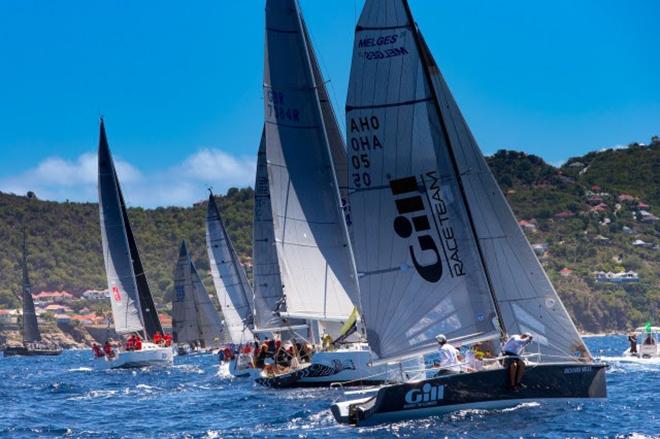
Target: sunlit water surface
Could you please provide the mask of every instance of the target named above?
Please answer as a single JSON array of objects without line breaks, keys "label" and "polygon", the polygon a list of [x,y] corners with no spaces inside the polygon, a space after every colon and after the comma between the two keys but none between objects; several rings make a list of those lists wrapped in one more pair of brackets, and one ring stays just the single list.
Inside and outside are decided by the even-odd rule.
[{"label": "sunlit water surface", "polygon": [[585,340],[594,354],[601,357],[611,365],[607,373],[609,399],[569,403],[527,403],[505,410],[466,410],[444,416],[357,429],[336,424],[328,408],[340,395],[334,390],[322,389],[269,390],[257,387],[247,380],[232,380],[218,367],[212,355],[177,357],[173,368],[137,370],[96,371],[91,368],[90,351],[67,351],[60,357],[20,357],[0,358],[0,437],[165,438],[196,437],[209,438],[232,437],[378,437],[561,438],[614,437],[633,438],[660,437],[660,360],[630,360],[620,356],[627,346],[625,336],[589,337]]}]

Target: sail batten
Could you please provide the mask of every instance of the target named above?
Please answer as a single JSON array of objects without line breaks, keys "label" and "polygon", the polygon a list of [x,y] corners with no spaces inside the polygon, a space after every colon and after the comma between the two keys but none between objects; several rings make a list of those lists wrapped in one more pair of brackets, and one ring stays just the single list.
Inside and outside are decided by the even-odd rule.
[{"label": "sail batten", "polygon": [[[296,0],[268,0],[266,8],[266,50],[264,76],[265,134],[267,164],[276,248],[288,313],[302,318],[321,319],[338,316],[349,316],[353,308],[352,299],[357,301],[357,288],[348,235],[344,219],[344,205],[341,194],[346,188],[345,146],[330,104],[327,91]],[[289,29],[297,32],[273,32],[268,29]]]},{"label": "sail batten", "polygon": [[253,335],[251,331],[253,325],[253,303],[254,295],[248,283],[246,274],[240,262],[227,233],[218,208],[212,193],[208,199],[206,226],[206,240],[212,275],[214,284],[223,315],[225,319],[224,324],[232,343],[240,343],[253,340]]}]

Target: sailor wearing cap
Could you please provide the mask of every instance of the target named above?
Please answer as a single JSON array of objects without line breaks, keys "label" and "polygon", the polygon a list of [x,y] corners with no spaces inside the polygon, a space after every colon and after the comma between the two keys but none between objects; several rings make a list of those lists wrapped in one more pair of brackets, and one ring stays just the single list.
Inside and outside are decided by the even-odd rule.
[{"label": "sailor wearing cap", "polygon": [[445,334],[440,334],[435,337],[440,346],[439,351],[440,360],[437,364],[441,368],[437,375],[445,375],[460,372],[459,352],[455,347],[448,343]]}]

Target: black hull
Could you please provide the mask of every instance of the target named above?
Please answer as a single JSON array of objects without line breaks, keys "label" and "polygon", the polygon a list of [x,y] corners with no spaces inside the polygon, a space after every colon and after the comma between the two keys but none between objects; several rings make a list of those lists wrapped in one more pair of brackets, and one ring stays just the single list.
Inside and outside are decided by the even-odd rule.
[{"label": "black hull", "polygon": [[[336,368],[317,363],[313,363],[306,367],[292,372],[271,377],[262,378],[258,378],[254,381],[260,385],[270,388],[299,388],[322,387],[328,387],[335,383],[341,383],[342,379],[332,378],[342,371]],[[379,385],[384,383],[384,380],[360,380],[350,379],[350,386],[356,386]]]},{"label": "black hull", "polygon": [[35,349],[28,349],[24,347],[7,347],[4,351],[4,356],[56,356],[61,354],[62,350]]},{"label": "black hull", "polygon": [[333,404],[331,410],[337,421],[354,425],[364,425],[436,415],[450,411],[471,408],[494,408],[512,406],[523,400],[567,399],[582,398],[607,398],[605,374],[606,365],[570,363],[528,366],[522,382],[526,387],[516,391],[509,387],[507,370],[501,369],[437,377],[420,381],[389,386],[380,389],[375,397],[353,403]]}]

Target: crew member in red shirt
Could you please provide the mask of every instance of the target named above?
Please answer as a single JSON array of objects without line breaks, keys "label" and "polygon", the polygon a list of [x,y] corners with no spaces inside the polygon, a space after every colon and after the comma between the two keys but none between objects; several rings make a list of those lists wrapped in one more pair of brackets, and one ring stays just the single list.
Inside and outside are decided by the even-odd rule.
[{"label": "crew member in red shirt", "polygon": [[169,347],[170,346],[172,345],[172,336],[169,334],[165,334],[164,338],[165,342],[165,346]]},{"label": "crew member in red shirt", "polygon": [[142,348],[142,340],[139,335],[135,337],[134,346],[135,346],[135,350],[141,350]]},{"label": "crew member in red shirt", "polygon": [[105,354],[108,358],[112,358],[114,357],[114,353],[111,345],[108,339],[106,341],[103,347],[103,350]]},{"label": "crew member in red shirt", "polygon": [[126,345],[126,349],[127,351],[131,351],[134,350],[135,346],[135,335],[131,335],[128,339]]},{"label": "crew member in red shirt", "polygon": [[93,352],[96,358],[100,358],[104,356],[104,354],[98,344],[94,343],[92,347]]},{"label": "crew member in red shirt", "polygon": [[154,333],[153,341],[155,344],[160,345],[163,340],[163,337],[159,331],[156,331],[155,335]]}]

